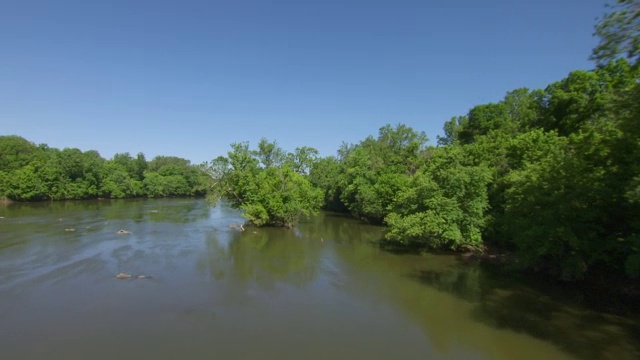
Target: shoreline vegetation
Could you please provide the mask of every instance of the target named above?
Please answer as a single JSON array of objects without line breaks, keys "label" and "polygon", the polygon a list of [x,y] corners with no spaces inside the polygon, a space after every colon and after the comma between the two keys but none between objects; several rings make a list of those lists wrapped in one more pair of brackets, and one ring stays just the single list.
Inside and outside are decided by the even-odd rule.
[{"label": "shoreline vegetation", "polygon": [[[576,281],[596,279],[603,284],[621,284],[639,297],[637,278],[640,274],[640,44],[640,30],[636,24],[640,1],[618,0],[615,11],[602,17],[595,30],[601,41],[592,54],[598,66],[591,70],[577,70],[542,89],[521,88],[508,92],[500,102],[476,105],[465,115],[453,117],[444,124],[444,135],[437,138],[437,146],[429,145],[427,135],[403,124],[381,126],[378,133],[355,144],[343,144],[334,156],[320,157],[317,150],[305,146],[288,153],[274,142],[263,138],[253,150],[247,142],[232,144],[227,156],[219,156],[210,163],[192,165],[187,159],[159,156],[148,162],[142,153],[134,157],[125,152],[105,161],[96,151],[60,150],[34,144],[18,136],[0,136],[0,197],[18,201],[207,195],[212,204],[224,198],[254,225],[293,227],[301,217],[313,214],[320,209],[342,212],[367,222],[386,226],[385,242],[401,247],[476,254],[467,257],[505,263],[523,270],[547,274],[556,279]],[[497,254],[485,249],[500,249]]]},{"label": "shoreline vegetation", "polygon": [[21,137],[14,135],[0,136],[0,199],[7,201],[32,201],[75,200],[109,198],[113,199],[151,197],[205,196],[209,183],[209,179],[201,165],[192,165],[189,160],[171,156],[158,156],[148,162],[141,152],[135,158],[128,153],[116,153],[112,159],[106,160],[95,150],[84,151],[74,148],[56,149],[44,144],[37,145]]}]

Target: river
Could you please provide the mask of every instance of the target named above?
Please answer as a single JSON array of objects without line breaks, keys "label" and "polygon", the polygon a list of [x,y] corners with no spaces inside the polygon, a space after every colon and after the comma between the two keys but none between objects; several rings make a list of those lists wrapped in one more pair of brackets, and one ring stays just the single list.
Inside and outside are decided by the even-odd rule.
[{"label": "river", "polygon": [[[211,207],[202,199],[162,199],[154,200],[105,200],[27,204],[16,203],[0,206],[0,359],[509,359],[640,359],[640,317],[593,306],[587,297],[571,289],[522,281],[509,273],[466,262],[453,255],[411,254],[384,250],[377,244],[384,230],[334,213],[323,213],[299,224],[295,229],[246,227],[244,232],[230,225],[244,223],[239,213],[223,204]],[[132,276],[123,280],[116,277],[120,272]],[[131,233],[118,234],[121,228]]]}]

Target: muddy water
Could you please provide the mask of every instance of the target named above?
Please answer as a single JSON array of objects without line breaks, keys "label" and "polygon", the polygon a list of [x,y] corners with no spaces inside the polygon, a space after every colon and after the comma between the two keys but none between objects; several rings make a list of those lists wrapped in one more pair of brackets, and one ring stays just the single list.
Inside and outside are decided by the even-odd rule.
[{"label": "muddy water", "polygon": [[[454,256],[405,254],[383,250],[377,244],[383,228],[361,224],[343,216],[325,213],[301,223],[296,229],[250,228],[243,232],[229,226],[244,222],[238,212],[223,205],[212,208],[199,199],[95,201],[36,204],[8,204],[0,209],[0,359],[478,359],[640,359],[640,328],[638,316],[595,308],[579,293],[529,284],[504,273],[462,262]],[[115,278],[120,272],[133,276],[124,280]],[[117,234],[122,228],[131,234]]]}]

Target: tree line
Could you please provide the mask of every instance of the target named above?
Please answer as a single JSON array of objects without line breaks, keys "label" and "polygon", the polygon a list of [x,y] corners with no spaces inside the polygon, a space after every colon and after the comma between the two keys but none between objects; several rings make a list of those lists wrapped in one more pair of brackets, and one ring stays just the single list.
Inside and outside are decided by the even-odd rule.
[{"label": "tree line", "polygon": [[37,145],[19,136],[0,136],[0,198],[21,201],[61,200],[76,199],[187,196],[204,195],[208,189],[209,179],[202,166],[192,165],[189,160],[170,156],[157,156],[148,162],[141,152],[135,158],[128,153],[117,153],[110,160],[103,159],[96,150],[84,151],[74,148],[56,149],[43,144]]}]

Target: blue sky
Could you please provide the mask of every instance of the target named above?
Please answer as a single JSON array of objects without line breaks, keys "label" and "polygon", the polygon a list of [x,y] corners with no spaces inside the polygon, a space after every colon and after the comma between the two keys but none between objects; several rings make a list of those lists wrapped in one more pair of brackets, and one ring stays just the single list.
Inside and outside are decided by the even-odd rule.
[{"label": "blue sky", "polygon": [[404,123],[426,133],[434,144],[444,122],[454,116],[463,115],[476,104],[499,101],[506,92],[520,87],[541,88],[566,76],[572,70],[593,68],[588,55],[598,40],[592,37],[594,21],[605,12],[604,0],[569,0],[347,1],[262,1],[60,0],[42,1],[0,1],[0,135],[17,134],[37,143],[99,151],[107,159],[117,152],[144,153],[149,159],[157,155],[177,155],[199,163],[227,153],[231,142],[249,141],[253,144],[265,136],[290,151],[299,146],[315,146],[324,156],[333,155],[343,141],[354,143],[374,134],[385,124]]}]

